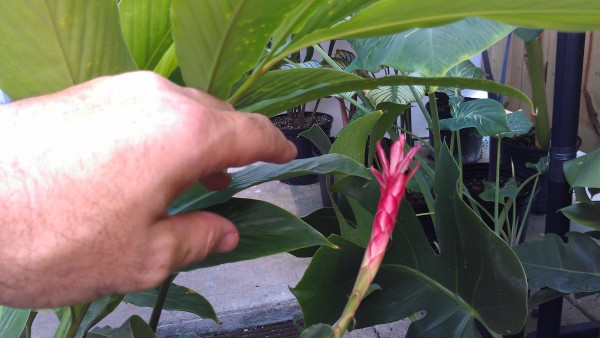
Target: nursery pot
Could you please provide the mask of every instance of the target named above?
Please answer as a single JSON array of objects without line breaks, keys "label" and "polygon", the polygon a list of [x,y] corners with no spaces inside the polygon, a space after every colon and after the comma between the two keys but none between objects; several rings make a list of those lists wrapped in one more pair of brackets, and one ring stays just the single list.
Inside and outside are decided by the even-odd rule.
[{"label": "nursery pot", "polygon": [[[271,121],[279,128],[289,141],[290,140],[295,145],[298,151],[296,159],[308,158],[316,156],[320,154],[315,146],[307,139],[298,135],[301,133],[309,129],[312,125],[299,128],[285,127],[280,127],[288,124],[286,121],[288,118],[287,114],[282,114],[271,117]],[[317,183],[319,180],[319,175],[304,175],[299,177],[288,178],[280,180],[283,183],[291,185],[305,185]],[[318,124],[328,136],[330,135],[333,119],[333,117],[327,114],[317,113],[313,124]],[[312,113],[313,112],[305,112],[305,120],[309,119]]]},{"label": "nursery pot", "polygon": [[[483,181],[487,181],[489,164],[487,163],[474,163],[463,166],[463,181],[473,198],[492,215],[494,214],[494,202],[483,201],[478,195],[483,191]],[[512,207],[516,209],[516,217],[521,225],[521,220],[525,219],[524,225],[519,242],[523,242],[526,234],[528,221],[527,222],[528,215],[526,211],[529,200],[532,196],[533,191],[533,179],[519,193]],[[501,186],[512,177],[512,170],[508,167],[501,166],[500,175]],[[527,171],[519,170],[515,168],[515,174],[517,181],[518,186],[529,177],[531,173]],[[483,220],[490,228],[494,227],[494,220],[482,213],[481,216]],[[508,216],[509,220],[513,221],[513,215],[511,210]],[[470,202],[465,199],[467,205]],[[502,211],[502,204],[499,209]]]},{"label": "nursery pot", "polygon": [[[526,172],[531,175],[537,171],[526,166],[527,163],[537,163],[541,157],[548,156],[548,151],[535,147],[535,136],[531,131],[531,146],[520,142],[516,142],[512,139],[503,138],[501,146],[500,163],[503,166],[510,166],[511,162],[515,167]],[[545,214],[548,196],[548,175],[545,173],[539,177],[538,184],[539,188],[533,200],[531,208],[531,212],[535,214]],[[497,147],[497,139],[491,139],[490,147]],[[581,139],[578,138],[577,148],[581,145]]]},{"label": "nursery pot", "polygon": [[[479,134],[475,128],[464,128],[459,131],[461,141],[462,163],[474,163],[480,160],[482,156],[481,150],[483,137]],[[438,111],[439,120],[452,118],[449,102],[449,97],[445,94],[436,92],[436,100]],[[441,138],[449,147],[452,134],[452,132],[447,130],[441,130],[440,133]],[[434,138],[432,133],[430,130],[429,135],[430,144],[434,145]],[[430,103],[426,103],[426,108],[431,115]],[[453,153],[455,157],[458,156],[458,150],[455,146]],[[475,100],[475,98],[464,97],[465,101]]]}]

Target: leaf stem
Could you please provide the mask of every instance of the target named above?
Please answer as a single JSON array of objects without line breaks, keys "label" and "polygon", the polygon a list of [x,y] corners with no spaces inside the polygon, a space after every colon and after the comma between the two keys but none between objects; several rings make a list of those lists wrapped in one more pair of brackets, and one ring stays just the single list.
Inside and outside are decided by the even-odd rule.
[{"label": "leaf stem", "polygon": [[65,335],[65,338],[72,338],[76,337],[77,333],[85,315],[92,303],[87,303],[85,304],[70,306],[69,308],[71,312],[71,323],[68,330]]},{"label": "leaf stem", "polygon": [[496,188],[495,186],[494,209],[494,225],[495,225],[494,229],[495,233],[499,235],[501,228],[501,224],[499,224],[499,201],[500,179],[500,173],[501,145],[502,137],[499,137],[497,143],[496,166],[496,175],[495,180]]},{"label": "leaf stem", "polygon": [[153,309],[149,322],[149,325],[154,332],[156,332],[160,318],[168,293],[170,287],[173,281],[177,275],[177,273],[169,275],[169,277],[160,285],[158,294]]},{"label": "leaf stem", "polygon": [[439,116],[437,106],[437,102],[435,96],[435,89],[437,88],[431,86],[428,90],[429,94],[430,109],[431,115],[431,122],[432,120],[431,126],[434,139],[434,149],[436,158],[439,156],[441,147],[441,138],[439,122]]}]

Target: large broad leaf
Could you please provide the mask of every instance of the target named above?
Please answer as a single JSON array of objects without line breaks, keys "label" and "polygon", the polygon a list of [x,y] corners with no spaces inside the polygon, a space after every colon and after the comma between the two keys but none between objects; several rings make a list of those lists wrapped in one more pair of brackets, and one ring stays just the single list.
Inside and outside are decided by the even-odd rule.
[{"label": "large broad leaf", "polygon": [[375,73],[383,66],[389,66],[403,72],[410,72],[419,71],[426,77],[444,76],[453,66],[488,48],[514,30],[512,26],[477,18],[469,18],[451,24],[433,28],[415,28],[389,36],[350,41],[358,55],[349,69],[365,69]]},{"label": "large broad leaf", "polygon": [[116,1],[94,0],[85,1],[73,0],[6,0],[0,2],[0,40],[2,44],[0,51],[0,87],[13,100],[57,91],[99,76],[119,73],[136,68],[120,31],[119,20]]},{"label": "large broad leaf", "polygon": [[507,118],[504,108],[498,101],[490,99],[478,99],[459,103],[457,107],[452,109],[452,118],[440,120],[440,128],[448,130],[455,131],[465,128],[471,127],[476,128],[480,135],[485,136],[495,135],[509,130]]},{"label": "large broad leaf", "polygon": [[26,309],[17,309],[5,306],[0,306],[0,337],[20,337],[26,326],[27,321],[32,310]]},{"label": "large broad leaf", "polygon": [[171,32],[171,27],[170,12],[171,0],[121,0],[119,4],[120,19],[122,31],[132,55],[136,62],[139,69],[153,70],[173,43]]},{"label": "large broad leaf", "polygon": [[213,254],[200,263],[187,267],[186,270],[191,270],[196,268],[212,266],[262,257],[317,245],[332,245],[320,233],[292,214],[272,204],[258,200],[240,199],[233,199],[228,202],[205,210],[221,215],[236,225],[240,236],[240,243],[233,252],[226,254]]},{"label": "large broad leaf", "polygon": [[[446,148],[438,161],[436,171],[446,173],[442,177],[438,177],[435,183],[436,203],[436,230],[439,249],[439,256],[431,247],[416,216],[407,204],[402,204],[393,237],[392,244],[374,283],[382,288],[365,298],[356,316],[357,328],[398,320],[421,310],[427,311],[425,317],[413,323],[408,331],[408,337],[415,337],[426,333],[433,336],[466,337],[479,337],[473,323],[475,318],[481,321],[489,328],[501,334],[517,333],[522,327],[527,317],[526,303],[527,287],[523,269],[511,248],[492,232],[464,203],[457,192],[458,168]],[[317,323],[333,323],[338,317],[351,289],[362,258],[363,248],[338,237],[329,239],[341,249],[335,250],[324,247],[317,252],[305,275],[293,292],[299,300],[307,326]]]},{"label": "large broad leaf", "polygon": [[169,214],[176,214],[189,211],[199,210],[212,205],[224,202],[237,193],[245,189],[258,184],[270,181],[310,174],[322,174],[333,173],[360,176],[366,178],[371,178],[370,173],[363,165],[344,156],[336,154],[327,154],[317,157],[295,160],[285,164],[264,164],[249,166],[237,172],[232,174],[232,181],[228,188],[220,191],[213,191],[206,189],[201,184],[196,184],[189,189],[172,204],[169,209]]},{"label": "large broad leaf", "polygon": [[285,20],[287,14],[292,12],[302,2],[291,0],[274,1],[270,0],[216,0],[206,1],[184,0],[173,0],[173,31],[178,58],[186,84],[208,92],[222,99],[229,97],[231,86],[246,72],[256,66],[267,44],[276,28]]},{"label": "large broad leaf", "polygon": [[425,94],[426,90],[424,86],[414,86],[417,96],[414,95],[409,86],[386,86],[382,87],[379,87],[369,92],[367,96],[375,107],[383,103],[408,104],[421,100],[422,100]]},{"label": "large broad leaf", "polygon": [[530,131],[533,125],[530,120],[525,115],[522,111],[517,111],[509,114],[506,114],[508,126],[509,131],[500,133],[494,136],[506,137],[510,138],[526,134]]},{"label": "large broad leaf", "polygon": [[579,31],[594,30],[600,28],[600,2],[593,0],[579,0],[566,2],[562,0],[495,0],[491,1],[465,0],[453,1],[450,6],[446,0],[412,1],[381,0],[361,11],[348,20],[328,28],[314,30],[304,36],[298,36],[297,40],[280,53],[286,55],[318,42],[340,38],[365,38],[392,34],[418,27],[431,27],[450,23],[462,19],[475,16],[490,20],[499,21],[521,27],[545,28],[566,31]]},{"label": "large broad leaf", "polygon": [[92,303],[87,311],[84,316],[80,326],[78,329],[75,337],[79,338],[84,337],[90,329],[117,308],[118,305],[120,304],[124,297],[123,295],[112,295],[103,297],[97,300]]},{"label": "large broad leaf", "polygon": [[564,293],[595,292],[600,290],[600,247],[587,235],[575,232],[571,232],[566,235],[568,239],[566,243],[559,237],[553,234],[546,234],[544,240],[520,244],[514,248],[526,271],[527,277],[531,288],[539,288],[548,287]]},{"label": "large broad leaf", "polygon": [[[208,300],[193,290],[176,284],[172,283],[169,288],[163,309],[169,311],[182,311],[191,313],[205,319],[211,319],[218,323],[217,315]],[[126,295],[124,301],[140,307],[145,307],[154,308],[158,294],[158,288],[149,290]]]},{"label": "large broad leaf", "polygon": [[136,315],[129,318],[123,325],[118,328],[104,327],[96,328],[86,336],[89,338],[152,338],[156,336],[148,324],[143,319]]},{"label": "large broad leaf", "polygon": [[569,183],[573,187],[577,187],[600,188],[600,149],[597,149],[581,157],[565,162],[563,169]]},{"label": "large broad leaf", "polygon": [[406,85],[452,87],[483,90],[517,98],[531,106],[531,101],[525,94],[509,86],[502,85],[492,81],[485,80],[443,77],[439,78],[429,78],[405,76],[388,76],[380,78],[371,78],[367,79],[345,72],[324,68],[318,69],[300,69],[272,71],[266,74],[251,87],[240,99],[236,104],[236,108],[245,111],[259,112],[271,116],[292,107],[329,95],[337,93],[355,91],[367,89],[374,89],[381,86]]},{"label": "large broad leaf", "polygon": [[582,202],[573,204],[560,210],[566,217],[575,222],[582,225],[590,227],[595,229],[600,230],[600,201],[591,201],[589,202]]},{"label": "large broad leaf", "polygon": [[364,163],[365,157],[365,151],[369,135],[379,118],[383,116],[383,112],[379,111],[364,116],[351,123],[342,129],[332,146],[329,152],[347,156],[360,163]]}]

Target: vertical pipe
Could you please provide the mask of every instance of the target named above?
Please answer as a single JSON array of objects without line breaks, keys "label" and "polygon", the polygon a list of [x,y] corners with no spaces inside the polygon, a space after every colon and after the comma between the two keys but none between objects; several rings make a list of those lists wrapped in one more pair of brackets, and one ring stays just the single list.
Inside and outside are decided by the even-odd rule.
[{"label": "vertical pipe", "polygon": [[[546,233],[554,233],[562,236],[569,231],[570,224],[568,219],[558,210],[571,204],[571,195],[568,184],[562,170],[563,162],[575,157],[577,150],[577,138],[585,41],[585,33],[559,33],[557,42],[556,75],[555,79],[551,142],[549,176],[549,189],[548,194],[553,197],[548,199],[546,219]],[[562,298],[540,305],[537,332],[537,337],[551,338],[560,336],[560,329],[562,306]]]}]

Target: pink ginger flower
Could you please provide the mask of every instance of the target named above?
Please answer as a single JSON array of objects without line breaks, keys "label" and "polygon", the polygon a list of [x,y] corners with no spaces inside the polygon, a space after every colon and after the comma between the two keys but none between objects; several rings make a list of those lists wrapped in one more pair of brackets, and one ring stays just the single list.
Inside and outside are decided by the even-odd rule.
[{"label": "pink ginger flower", "polygon": [[404,155],[405,135],[401,134],[400,139],[393,144],[390,151],[390,159],[388,160],[384,151],[381,146],[380,142],[377,143],[377,152],[382,168],[380,173],[372,166],[370,169],[379,182],[381,194],[379,200],[377,212],[375,216],[371,238],[367,247],[362,266],[380,263],[382,260],[390,238],[395,226],[395,222],[399,207],[405,191],[406,185],[409,180],[416,172],[419,166],[419,162],[417,162],[413,169],[408,171],[412,159],[419,149],[419,145],[413,147]]},{"label": "pink ginger flower", "polygon": [[381,264],[391,236],[401,201],[405,191],[407,182],[418,170],[419,162],[409,171],[411,161],[419,149],[418,145],[412,148],[404,154],[405,137],[402,133],[399,140],[392,145],[389,161],[379,141],[377,145],[377,152],[382,168],[380,173],[374,167],[370,168],[380,185],[381,194],[373,226],[371,237],[366,249],[357,278],[351,294],[340,318],[333,329],[331,337],[341,337],[347,329],[355,314],[358,307],[365,296]]}]

